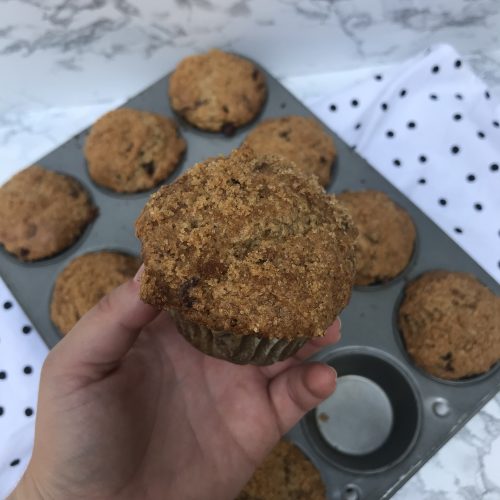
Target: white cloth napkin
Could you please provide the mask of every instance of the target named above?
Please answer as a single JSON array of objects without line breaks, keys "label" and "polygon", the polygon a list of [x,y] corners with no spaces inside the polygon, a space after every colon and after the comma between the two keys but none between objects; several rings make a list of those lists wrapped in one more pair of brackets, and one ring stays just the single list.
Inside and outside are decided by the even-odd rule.
[{"label": "white cloth napkin", "polygon": [[4,498],[17,483],[25,468],[31,455],[34,432],[34,423],[36,408],[38,387],[41,368],[48,351],[46,346],[5,284],[0,277],[0,498]]},{"label": "white cloth napkin", "polygon": [[[372,164],[375,168],[404,193],[460,245],[499,282],[500,274],[500,106],[491,99],[484,84],[476,77],[450,46],[439,46],[392,69],[335,94],[307,103],[315,113]],[[48,350],[0,278],[0,423],[0,498],[6,496],[19,479],[29,459],[33,437],[34,415],[40,370]]]},{"label": "white cloth napkin", "polygon": [[500,283],[500,103],[494,102],[484,83],[477,78],[452,47],[440,45],[382,74],[374,74],[372,78],[335,94],[306,103],[317,115],[373,166],[433,220],[492,276]]}]

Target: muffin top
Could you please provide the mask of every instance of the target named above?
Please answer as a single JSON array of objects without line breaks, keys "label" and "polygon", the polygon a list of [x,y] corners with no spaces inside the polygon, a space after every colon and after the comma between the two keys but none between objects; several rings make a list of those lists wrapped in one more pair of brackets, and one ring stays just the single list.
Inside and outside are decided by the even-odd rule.
[{"label": "muffin top", "polygon": [[369,285],[383,283],[395,277],[403,271],[410,261],[414,248],[416,236],[416,231],[412,219],[406,211],[394,203],[385,193],[372,190],[345,192],[337,195],[337,199],[346,207],[351,215],[359,233],[356,243],[356,263],[357,267],[355,285]]},{"label": "muffin top", "polygon": [[282,439],[275,447],[263,463],[256,471],[236,500],[280,500],[289,499],[326,500],[325,486],[317,469],[299,449],[298,447]]},{"label": "muffin top", "polygon": [[245,140],[245,144],[249,145],[258,155],[271,154],[280,155],[296,163],[299,168],[307,173],[316,175],[321,185],[325,187],[330,183],[332,165],[335,158],[336,152],[332,137],[324,131],[320,124],[314,119],[301,116],[287,116],[279,118],[268,119],[260,123],[250,132]]},{"label": "muffin top", "polygon": [[325,194],[316,179],[299,171],[294,163],[281,157],[255,157],[250,148],[240,148],[227,157],[212,158],[196,165],[170,185],[164,186],[151,196],[136,224],[137,234],[141,241],[145,271],[141,281],[141,298],[158,308],[179,310],[185,319],[201,324],[215,331],[228,331],[238,334],[257,334],[263,337],[286,338],[322,335],[349,300],[355,269],[353,241],[356,235],[351,219],[334,198]]},{"label": "muffin top", "polygon": [[149,189],[166,179],[179,163],[186,148],[186,143],[179,134],[174,122],[168,118],[153,113],[126,108],[122,108],[110,112],[101,117],[92,127],[85,145],[85,154],[90,176],[97,184],[118,192],[136,192]]},{"label": "muffin top", "polygon": [[67,334],[79,319],[89,310],[105,295],[115,288],[134,276],[141,262],[137,258],[117,252],[101,251],[80,256],[71,261],[57,277],[52,297],[50,314],[52,320],[62,334]]},{"label": "muffin top", "polygon": [[399,310],[399,327],[408,352],[418,366],[438,377],[446,379],[459,379],[487,372],[500,358],[500,299],[474,277],[466,273],[442,271],[432,271],[422,275],[406,287],[403,301]]},{"label": "muffin top", "polygon": [[45,169],[36,165],[27,168],[15,175],[0,188],[0,243],[9,252],[26,261],[34,261],[52,256],[62,251],[74,243],[88,225],[96,216],[98,212],[84,187],[74,178]]},{"label": "muffin top", "polygon": [[223,131],[229,135],[233,132],[234,128],[250,122],[260,111],[264,103],[267,93],[267,89],[263,73],[251,62],[243,58],[215,49],[206,53],[187,57],[180,62],[171,76],[169,84],[169,96],[173,109],[193,125],[201,129],[211,131]]}]

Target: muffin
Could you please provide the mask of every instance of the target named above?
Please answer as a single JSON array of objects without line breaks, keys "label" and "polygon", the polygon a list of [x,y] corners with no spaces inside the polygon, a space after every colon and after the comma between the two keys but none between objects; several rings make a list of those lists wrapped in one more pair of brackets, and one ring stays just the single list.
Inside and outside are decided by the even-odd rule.
[{"label": "muffin", "polygon": [[442,271],[434,271],[425,273],[406,286],[398,317],[399,328],[408,352],[418,366],[429,373],[439,378],[456,380],[477,375],[486,372],[500,360],[500,299],[474,277],[466,273]]},{"label": "muffin", "polygon": [[16,174],[0,188],[0,245],[23,261],[35,261],[53,256],[68,248],[78,239],[85,229],[97,216],[98,211],[85,188],[74,178],[45,169],[35,164]]},{"label": "muffin", "polygon": [[95,305],[106,294],[129,279],[133,278],[140,265],[139,259],[122,253],[106,251],[84,254],[76,258],[58,275],[53,292],[50,308],[51,319],[62,334],[68,333],[82,316]]},{"label": "muffin", "polygon": [[180,62],[171,76],[168,90],[172,108],[187,121],[199,129],[216,132],[221,131],[228,135],[232,135],[237,128],[253,120],[260,111],[265,101],[267,94],[267,88],[264,75],[252,62],[232,54],[213,49],[206,53],[187,57]]},{"label": "muffin", "polygon": [[332,166],[336,156],[335,146],[332,138],[315,119],[299,116],[287,116],[279,118],[268,119],[260,123],[250,132],[245,140],[245,144],[249,145],[258,155],[273,154],[280,155],[296,163],[298,167],[307,173],[315,175],[322,186],[326,187],[330,183]]},{"label": "muffin", "polygon": [[166,179],[179,164],[186,148],[186,143],[180,135],[174,122],[168,118],[153,113],[126,108],[122,108],[110,112],[101,117],[92,127],[85,145],[85,155],[90,176],[97,184],[117,192],[130,193],[150,189]]},{"label": "muffin", "polygon": [[289,442],[281,440],[258,469],[239,495],[236,500],[286,500],[290,499],[313,500],[326,500],[326,490],[319,471],[297,447]]},{"label": "muffin", "polygon": [[414,250],[416,235],[416,231],[413,221],[407,212],[393,202],[385,193],[371,190],[366,191],[346,192],[337,195],[337,199],[346,207],[351,215],[359,233],[356,243],[356,261],[357,265],[355,285],[372,285],[387,282],[401,273],[409,263]]},{"label": "muffin", "polygon": [[292,355],[309,339],[323,334],[349,300],[355,272],[354,249],[355,229],[345,210],[331,197],[325,194],[317,180],[300,172],[294,163],[281,157],[256,157],[249,148],[240,148],[227,157],[212,158],[196,165],[169,186],[164,186],[151,196],[136,224],[137,235],[141,241],[145,268],[141,283],[141,299],[153,306],[170,311],[182,333],[197,348],[210,355],[238,363],[269,364]]}]

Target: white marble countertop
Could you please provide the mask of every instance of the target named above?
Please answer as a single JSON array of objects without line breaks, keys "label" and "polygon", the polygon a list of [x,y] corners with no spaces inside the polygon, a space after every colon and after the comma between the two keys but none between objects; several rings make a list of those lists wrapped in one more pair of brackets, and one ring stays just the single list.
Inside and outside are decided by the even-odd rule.
[{"label": "white marble countertop", "polygon": [[[215,45],[243,53],[258,60],[282,80],[287,87],[301,99],[313,98],[327,83],[333,88],[349,84],[380,67],[393,64],[434,42],[447,41],[457,48],[496,94],[500,96],[500,2],[496,0],[233,0],[177,0],[173,1],[87,0],[0,0],[0,185],[16,171],[29,164],[93,122],[102,113],[117,106],[169,71],[182,56]],[[395,495],[399,499],[500,499],[500,395],[496,396]]]}]

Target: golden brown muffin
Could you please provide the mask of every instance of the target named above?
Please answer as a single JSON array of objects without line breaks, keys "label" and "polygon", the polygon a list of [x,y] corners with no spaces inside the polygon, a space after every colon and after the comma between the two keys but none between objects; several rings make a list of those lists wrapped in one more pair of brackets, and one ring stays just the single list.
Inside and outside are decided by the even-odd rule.
[{"label": "golden brown muffin", "polygon": [[268,94],[264,74],[251,62],[235,55],[213,49],[206,53],[187,57],[181,61],[171,76],[169,86],[169,95],[172,108],[191,124],[201,129],[209,131],[222,131],[230,136],[236,128],[250,122],[260,111]]},{"label": "golden brown muffin", "polygon": [[101,252],[90,253],[80,256],[71,261],[68,265],[57,277],[52,296],[50,311],[51,319],[62,334],[68,333],[82,316],[95,305],[99,302],[102,297],[129,279],[133,278],[140,265],[140,261],[135,257],[116,252],[100,251]]},{"label": "golden brown muffin", "polygon": [[442,271],[434,271],[425,273],[407,285],[398,316],[399,327],[408,352],[418,366],[435,376],[445,379],[459,379],[484,373],[500,360],[500,298],[496,296],[473,276],[465,273]]},{"label": "golden brown muffin", "polygon": [[282,439],[258,469],[239,495],[236,500],[326,500],[326,495],[325,487],[318,470],[296,446]]},{"label": "golden brown muffin", "polygon": [[326,195],[316,179],[300,172],[293,163],[281,157],[256,157],[249,148],[241,148],[229,156],[210,159],[196,165],[169,186],[164,186],[151,196],[136,224],[137,235],[141,241],[145,269],[141,284],[141,299],[158,308],[170,310],[187,339],[206,353],[241,363],[268,364],[293,354],[306,340],[323,334],[349,300],[355,272],[353,243],[356,233],[349,217],[333,197]]},{"label": "golden brown muffin", "polygon": [[98,212],[85,188],[74,178],[45,169],[36,165],[27,168],[15,175],[0,188],[0,243],[8,251],[24,261],[34,261],[53,256],[71,246],[80,236],[89,223],[94,220]]},{"label": "golden brown muffin", "polygon": [[401,273],[409,263],[415,246],[416,230],[413,221],[407,212],[392,201],[385,193],[372,190],[345,192],[337,195],[337,199],[346,207],[351,215],[359,233],[356,243],[356,256],[357,268],[355,285],[370,285],[383,283],[392,279]]},{"label": "golden brown muffin", "polygon": [[174,122],[168,118],[153,113],[126,108],[120,108],[104,115],[93,125],[85,145],[85,154],[90,176],[97,184],[117,192],[137,192],[149,189],[166,179],[180,162],[187,145],[180,135]]},{"label": "golden brown muffin", "polygon": [[280,155],[296,163],[298,167],[306,173],[316,175],[321,185],[325,187],[330,183],[332,165],[336,156],[336,152],[332,137],[326,133],[320,124],[314,119],[301,116],[288,116],[279,118],[268,119],[258,124],[248,135],[244,143],[251,147],[257,155],[273,154]]}]

